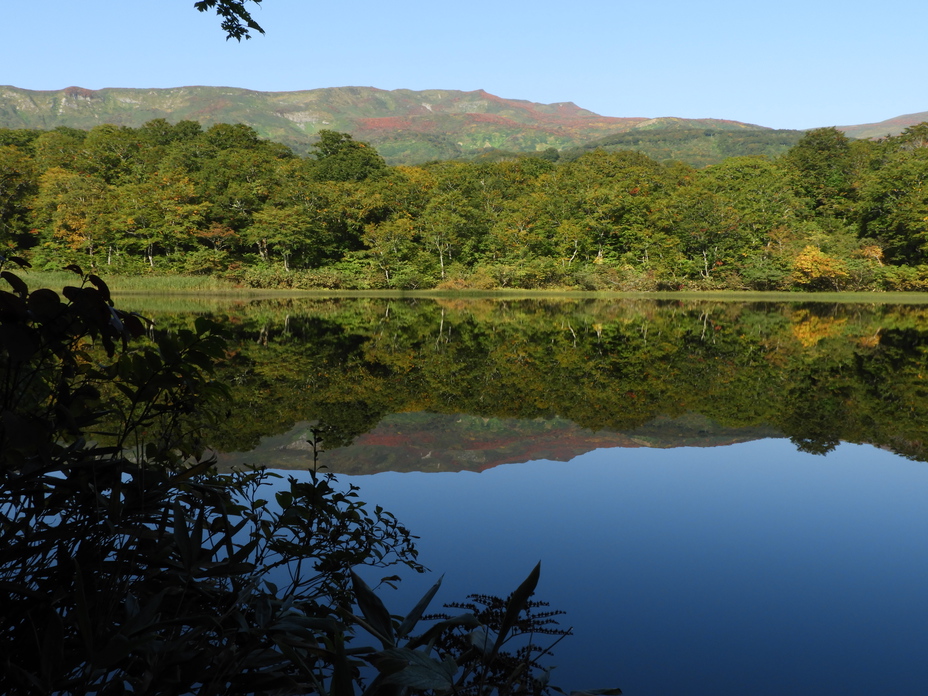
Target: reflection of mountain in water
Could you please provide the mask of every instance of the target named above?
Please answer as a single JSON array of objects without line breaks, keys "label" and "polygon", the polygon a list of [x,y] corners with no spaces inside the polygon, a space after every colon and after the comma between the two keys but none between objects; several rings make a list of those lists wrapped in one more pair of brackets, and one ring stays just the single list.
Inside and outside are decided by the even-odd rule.
[{"label": "reflection of mountain in water", "polygon": [[[541,460],[568,461],[593,449],[623,447],[712,447],[778,436],[774,429],[763,427],[735,428],[722,426],[699,414],[687,414],[678,418],[659,417],[641,427],[626,432],[590,431],[561,418],[526,420],[426,413],[401,413],[387,416],[371,432],[358,436],[352,445],[323,452],[319,461],[331,471],[353,475],[391,471],[408,472],[481,471],[503,464]],[[304,468],[312,463],[311,431],[308,423],[301,423],[284,435],[263,439],[260,446],[251,452],[221,455],[222,464],[251,463],[281,469]]]}]

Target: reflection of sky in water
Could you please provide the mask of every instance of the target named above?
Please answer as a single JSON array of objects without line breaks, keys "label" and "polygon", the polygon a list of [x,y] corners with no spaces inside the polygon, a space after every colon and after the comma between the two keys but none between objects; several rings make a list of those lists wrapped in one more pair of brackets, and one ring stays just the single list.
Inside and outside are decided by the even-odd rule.
[{"label": "reflection of sky in water", "polygon": [[568,463],[539,462],[502,466],[483,473],[386,473],[348,479],[361,486],[361,498],[392,511],[419,536],[420,560],[436,572],[428,577],[407,577],[398,593],[385,595],[392,611],[405,613],[440,573],[447,575],[434,607],[474,591],[507,595],[541,558],[543,562],[538,597],[567,612],[561,624],[574,626],[576,636],[565,639],[555,650],[554,682],[568,689],[619,686],[629,695],[704,693],[719,696],[778,694],[922,694],[928,681],[928,528],[928,464],[908,461],[869,446],[843,445],[826,457],[801,454],[786,440],[764,440],[722,448],[610,449],[593,451]]}]

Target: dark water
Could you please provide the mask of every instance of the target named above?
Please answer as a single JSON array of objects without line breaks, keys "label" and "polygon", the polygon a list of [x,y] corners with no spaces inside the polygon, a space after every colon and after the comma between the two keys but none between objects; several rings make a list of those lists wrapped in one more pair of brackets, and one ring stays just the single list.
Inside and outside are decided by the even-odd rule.
[{"label": "dark water", "polygon": [[538,597],[567,612],[560,623],[575,630],[555,651],[553,682],[569,689],[619,686],[627,694],[922,694],[928,675],[928,472],[924,447],[928,409],[928,313],[918,307],[874,305],[672,303],[523,303],[348,300],[242,308],[231,318],[238,354],[225,376],[236,387],[237,417],[214,436],[223,462],[250,461],[297,471],[309,461],[305,440],[310,424],[324,429],[328,450],[320,461],[360,487],[362,498],[392,511],[420,537],[420,558],[434,574],[407,577],[399,590],[385,595],[392,611],[404,614],[438,576],[446,576],[437,604],[477,592],[506,595],[542,560]]}]

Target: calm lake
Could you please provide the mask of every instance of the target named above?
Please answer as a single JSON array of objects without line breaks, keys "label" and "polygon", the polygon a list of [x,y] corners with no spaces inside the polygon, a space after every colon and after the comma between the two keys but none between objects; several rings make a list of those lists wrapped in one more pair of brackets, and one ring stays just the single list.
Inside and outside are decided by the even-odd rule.
[{"label": "calm lake", "polygon": [[191,322],[195,314],[209,314],[227,324],[235,353],[220,375],[233,388],[234,413],[212,436],[222,464],[257,463],[300,477],[311,462],[310,426],[324,432],[322,464],[361,488],[361,498],[390,510],[419,536],[420,560],[433,571],[426,576],[405,575],[399,591],[384,593],[391,610],[404,614],[441,573],[446,576],[434,608],[476,592],[506,596],[541,559],[542,571],[537,597],[566,612],[560,623],[575,632],[554,649],[552,682],[567,689],[621,687],[626,694],[916,694],[928,681],[928,448],[928,306],[899,304],[747,303],[674,300],[545,300],[333,298],[168,307],[136,303],[165,329]]}]

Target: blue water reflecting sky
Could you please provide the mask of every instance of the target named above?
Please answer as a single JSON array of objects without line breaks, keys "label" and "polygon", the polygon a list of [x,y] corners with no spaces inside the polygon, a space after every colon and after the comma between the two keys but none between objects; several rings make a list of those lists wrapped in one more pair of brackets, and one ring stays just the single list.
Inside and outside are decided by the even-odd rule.
[{"label": "blue water reflecting sky", "polygon": [[928,493],[928,466],[872,447],[843,444],[825,458],[801,453],[787,440],[763,440],[724,448],[599,449],[565,463],[543,461],[502,466],[480,473],[383,473],[365,477],[339,477],[361,486],[361,498],[392,511],[419,536],[420,559],[435,572],[428,577],[408,576],[398,592],[385,595],[392,611],[405,613],[441,572],[446,578],[435,605],[476,592],[504,595],[516,587],[540,558],[543,567],[537,596],[568,612],[561,622],[576,631],[556,648],[554,682],[568,689],[619,686],[628,694],[910,694],[923,693],[928,679]]}]

